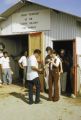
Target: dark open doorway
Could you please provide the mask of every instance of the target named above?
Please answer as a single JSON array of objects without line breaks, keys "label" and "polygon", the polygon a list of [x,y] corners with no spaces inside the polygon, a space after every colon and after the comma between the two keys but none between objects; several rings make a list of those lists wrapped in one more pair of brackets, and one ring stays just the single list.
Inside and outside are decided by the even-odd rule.
[{"label": "dark open doorway", "polygon": [[26,50],[28,54],[29,50],[28,41],[28,35],[26,34],[22,35],[14,35],[2,36],[0,37],[2,41],[0,42],[4,43],[5,47],[5,50],[9,53],[10,59],[11,68],[14,74],[13,75],[13,82],[16,83],[22,83],[23,74],[23,70],[21,70],[18,64],[18,62],[21,56],[23,56],[23,55]]},{"label": "dark open doorway", "polygon": [[60,52],[60,50],[63,49],[66,51],[66,55],[68,51],[69,53],[70,51],[70,53],[73,58],[73,41],[53,41],[53,47],[59,54]]},{"label": "dark open doorway", "polygon": [[73,86],[74,87],[73,83],[74,85],[74,80],[73,76],[71,72],[72,72],[73,64],[74,60],[73,59],[73,41],[71,40],[67,40],[69,41],[53,41],[53,47],[57,52],[60,56],[60,50],[63,49],[65,50],[65,56],[69,58],[70,59],[69,63],[71,64],[70,69],[70,71],[67,70],[67,74],[66,87],[66,93],[70,93],[70,94],[74,91],[73,88],[74,90]]}]

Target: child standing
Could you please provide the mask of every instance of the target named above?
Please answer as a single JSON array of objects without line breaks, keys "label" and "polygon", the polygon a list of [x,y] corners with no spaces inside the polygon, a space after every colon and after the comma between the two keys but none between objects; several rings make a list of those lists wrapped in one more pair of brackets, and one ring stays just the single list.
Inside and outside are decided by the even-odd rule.
[{"label": "child standing", "polygon": [[12,78],[10,64],[10,60],[8,56],[8,52],[3,52],[3,55],[1,63],[2,68],[2,72],[3,76],[2,74],[3,78],[3,84],[11,84],[12,82]]}]

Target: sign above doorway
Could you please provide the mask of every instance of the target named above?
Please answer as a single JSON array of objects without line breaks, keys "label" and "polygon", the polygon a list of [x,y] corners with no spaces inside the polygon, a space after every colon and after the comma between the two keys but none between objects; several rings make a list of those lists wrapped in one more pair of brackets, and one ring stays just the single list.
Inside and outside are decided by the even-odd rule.
[{"label": "sign above doorway", "polygon": [[26,32],[37,31],[50,30],[50,10],[48,9],[43,9],[45,10],[40,10],[32,11],[24,12],[16,13],[12,15],[12,32],[16,32],[14,33],[19,32]]}]

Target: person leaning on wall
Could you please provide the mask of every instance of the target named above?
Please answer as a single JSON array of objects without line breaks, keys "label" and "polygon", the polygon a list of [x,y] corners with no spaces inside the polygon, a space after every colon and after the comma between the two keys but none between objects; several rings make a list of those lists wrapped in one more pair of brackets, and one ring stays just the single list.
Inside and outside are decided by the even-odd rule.
[{"label": "person leaning on wall", "polygon": [[61,49],[60,54],[60,56],[62,63],[63,68],[63,72],[60,77],[61,85],[61,93],[64,94],[66,93],[66,87],[67,75],[67,63],[65,51],[64,49]]}]

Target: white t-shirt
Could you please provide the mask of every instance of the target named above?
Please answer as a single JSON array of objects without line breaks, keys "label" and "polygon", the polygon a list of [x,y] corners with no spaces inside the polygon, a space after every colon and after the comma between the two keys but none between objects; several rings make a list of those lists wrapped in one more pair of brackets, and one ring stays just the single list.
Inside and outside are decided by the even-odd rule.
[{"label": "white t-shirt", "polygon": [[58,67],[60,65],[61,61],[59,57],[57,56],[55,57],[56,61],[56,66]]},{"label": "white t-shirt", "polygon": [[27,66],[27,60],[26,56],[22,56],[19,60],[19,63],[22,63],[23,67]]},{"label": "white t-shirt", "polygon": [[1,61],[2,67],[3,69],[10,68],[10,62],[9,57],[4,58],[6,57],[2,57]]},{"label": "white t-shirt", "polygon": [[[61,61],[59,57],[57,55],[54,59],[53,57],[53,61],[57,61],[55,63],[57,68],[61,63]],[[51,62],[51,70],[53,65]]]},{"label": "white t-shirt", "polygon": [[38,77],[39,76],[37,71],[32,70],[32,66],[36,67],[37,69],[38,67],[38,63],[35,56],[33,55],[31,55],[28,60],[27,75],[27,80],[31,80],[30,81]]}]

